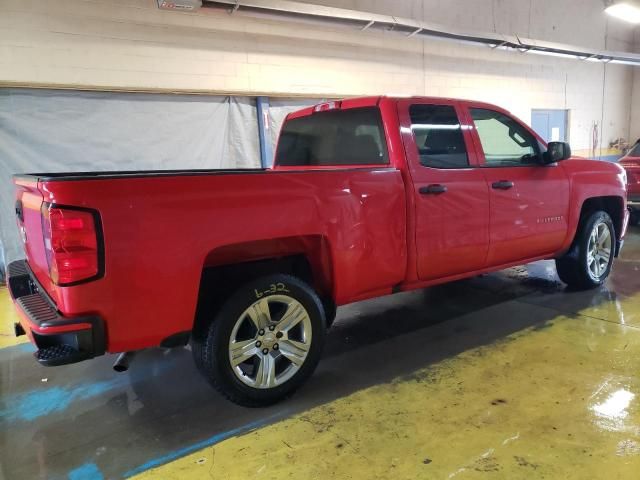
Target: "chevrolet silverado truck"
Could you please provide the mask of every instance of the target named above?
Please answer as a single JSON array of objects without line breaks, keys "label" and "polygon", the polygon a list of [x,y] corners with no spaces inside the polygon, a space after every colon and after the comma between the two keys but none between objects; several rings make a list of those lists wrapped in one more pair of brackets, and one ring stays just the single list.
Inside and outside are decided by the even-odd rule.
[{"label": "chevrolet silverado truck", "polygon": [[640,138],[623,158],[621,158],[619,163],[623,166],[627,174],[627,195],[628,205],[631,212],[631,221],[635,224],[640,223]]},{"label": "chevrolet silverado truck", "polygon": [[628,221],[626,175],[620,165],[573,158],[567,143],[545,143],[534,131],[501,108],[489,104],[452,99],[368,97],[323,103],[288,115],[281,131],[273,168],[255,170],[202,170],[24,174],[15,176],[17,224],[23,240],[26,259],[9,264],[7,282],[21,318],[15,334],[26,334],[37,349],[35,357],[42,365],[63,365],[110,353],[122,353],[114,368],[125,370],[131,352],[150,347],[191,346],[196,365],[215,388],[232,401],[245,406],[269,405],[291,394],[313,373],[321,355],[326,332],[340,305],[442,283],[543,259],[555,259],[559,278],[574,288],[594,288],[604,283],[621,248]]}]

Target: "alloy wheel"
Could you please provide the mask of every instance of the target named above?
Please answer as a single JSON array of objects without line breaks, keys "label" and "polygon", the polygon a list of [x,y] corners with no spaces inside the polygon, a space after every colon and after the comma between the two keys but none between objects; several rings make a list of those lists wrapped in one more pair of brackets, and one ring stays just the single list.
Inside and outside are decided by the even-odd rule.
[{"label": "alloy wheel", "polygon": [[277,387],[293,377],[304,363],[311,345],[312,335],[311,320],[307,311],[299,301],[287,295],[272,295],[257,300],[242,313],[234,325],[229,342],[229,359],[233,372],[240,381],[253,388],[266,389]]},{"label": "alloy wheel", "polygon": [[606,272],[610,262],[612,251],[612,238],[611,231],[607,223],[599,222],[593,228],[589,238],[587,250],[587,265],[589,274],[593,280],[600,281],[602,277]]}]

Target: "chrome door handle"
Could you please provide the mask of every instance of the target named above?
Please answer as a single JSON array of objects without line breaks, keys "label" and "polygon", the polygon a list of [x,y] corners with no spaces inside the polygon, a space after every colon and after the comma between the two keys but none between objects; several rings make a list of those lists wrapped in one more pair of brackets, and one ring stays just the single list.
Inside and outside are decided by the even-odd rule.
[{"label": "chrome door handle", "polygon": [[514,186],[514,183],[511,181],[503,180],[492,183],[492,189],[508,190]]},{"label": "chrome door handle", "polygon": [[419,190],[420,195],[421,194],[439,194],[447,192],[447,188],[445,185],[437,184],[432,184],[425,187],[421,187]]}]

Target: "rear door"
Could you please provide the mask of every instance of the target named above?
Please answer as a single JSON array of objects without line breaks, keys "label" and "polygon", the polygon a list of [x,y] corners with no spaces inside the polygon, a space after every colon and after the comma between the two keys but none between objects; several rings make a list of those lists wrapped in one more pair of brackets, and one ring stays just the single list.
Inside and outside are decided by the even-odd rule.
[{"label": "rear door", "polygon": [[460,112],[457,102],[444,100],[406,99],[398,102],[399,116],[408,166],[412,181],[415,220],[415,236],[417,271],[420,280],[436,279],[480,269],[485,266],[489,243],[489,193],[482,173],[478,167],[471,136],[460,120]]},{"label": "rear door", "polygon": [[557,165],[541,165],[540,156],[546,148],[527,127],[504,112],[492,109],[482,104],[469,104],[467,113],[472,135],[478,151],[483,172],[490,194],[491,213],[490,224],[490,243],[488,266],[495,266],[556,252],[563,243],[568,229],[569,183],[563,168]]}]

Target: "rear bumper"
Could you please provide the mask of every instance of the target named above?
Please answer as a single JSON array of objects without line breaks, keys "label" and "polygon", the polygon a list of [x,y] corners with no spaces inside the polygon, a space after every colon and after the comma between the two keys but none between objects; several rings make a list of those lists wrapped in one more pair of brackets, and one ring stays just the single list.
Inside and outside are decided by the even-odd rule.
[{"label": "rear bumper", "polygon": [[51,301],[38,284],[26,261],[22,260],[9,264],[7,274],[7,284],[20,318],[20,324],[16,326],[16,336],[25,333],[38,350],[34,354],[38,362],[47,366],[54,366],[74,363],[101,355],[105,353],[104,321],[98,316],[94,315],[67,317],[60,315]]}]

